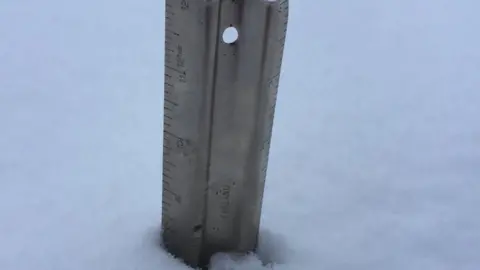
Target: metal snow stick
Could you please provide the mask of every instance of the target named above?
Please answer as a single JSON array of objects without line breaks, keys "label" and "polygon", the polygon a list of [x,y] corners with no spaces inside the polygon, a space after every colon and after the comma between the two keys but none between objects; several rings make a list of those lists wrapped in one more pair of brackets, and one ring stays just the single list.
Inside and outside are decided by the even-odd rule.
[{"label": "metal snow stick", "polygon": [[[163,200],[162,217],[163,239],[166,249],[192,266],[203,266],[207,264],[211,255],[217,252],[246,252],[254,250],[257,244],[263,193],[267,167],[275,106],[288,19],[288,0],[166,0],[164,118],[163,181]],[[234,40],[223,40],[224,31],[238,30],[238,38]]]}]

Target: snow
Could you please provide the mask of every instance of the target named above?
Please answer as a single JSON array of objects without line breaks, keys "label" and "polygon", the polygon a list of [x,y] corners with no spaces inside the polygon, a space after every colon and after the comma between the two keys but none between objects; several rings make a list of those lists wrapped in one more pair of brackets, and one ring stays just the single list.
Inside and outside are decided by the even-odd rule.
[{"label": "snow", "polygon": [[[480,269],[480,217],[476,208],[480,203],[480,110],[480,50],[478,1],[462,0],[320,1],[291,1],[290,21],[264,203],[259,254],[242,258],[221,254],[212,259],[214,269],[254,269],[403,270]],[[2,0],[0,4],[0,270],[22,270],[189,269],[161,249],[158,243],[161,208],[162,93],[163,63],[163,1],[105,0],[63,1]]]}]

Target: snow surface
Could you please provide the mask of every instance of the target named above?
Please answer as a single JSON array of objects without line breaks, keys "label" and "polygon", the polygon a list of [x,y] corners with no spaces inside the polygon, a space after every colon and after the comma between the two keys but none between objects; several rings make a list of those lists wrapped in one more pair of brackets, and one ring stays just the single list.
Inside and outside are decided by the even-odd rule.
[{"label": "snow surface", "polygon": [[[260,254],[234,260],[220,254],[213,259],[213,269],[269,269],[259,261],[273,261],[273,269],[380,270],[480,270],[480,137],[480,35],[479,0],[389,0],[340,1],[292,0],[290,21],[263,212]],[[76,1],[54,0],[1,0],[0,5],[0,270],[127,270],[189,269],[163,251],[158,244],[161,204],[161,180],[163,57],[163,0],[90,0]]]}]

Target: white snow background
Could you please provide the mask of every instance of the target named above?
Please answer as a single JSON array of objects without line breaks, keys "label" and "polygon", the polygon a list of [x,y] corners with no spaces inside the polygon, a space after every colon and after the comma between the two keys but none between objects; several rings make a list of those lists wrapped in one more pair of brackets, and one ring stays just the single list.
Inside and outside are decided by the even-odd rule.
[{"label": "white snow background", "polygon": [[[213,269],[344,270],[480,270],[480,100],[480,2],[473,0],[335,0],[292,0],[289,26],[264,203],[260,252],[236,262],[223,258],[215,258]],[[90,0],[76,1],[54,0],[0,0],[0,270],[128,270],[189,269],[160,249],[158,244],[161,209],[161,181],[164,2],[159,0]],[[273,265],[262,265],[261,260],[274,261]]]}]

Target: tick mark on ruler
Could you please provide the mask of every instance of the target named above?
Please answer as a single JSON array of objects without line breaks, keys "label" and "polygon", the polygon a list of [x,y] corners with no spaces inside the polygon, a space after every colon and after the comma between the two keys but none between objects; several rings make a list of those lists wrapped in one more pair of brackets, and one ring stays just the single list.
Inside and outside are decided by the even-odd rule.
[{"label": "tick mark on ruler", "polygon": [[175,167],[177,166],[173,163],[167,160],[164,160],[164,164],[165,163],[173,167]]},{"label": "tick mark on ruler", "polygon": [[172,101],[167,99],[164,99],[164,101],[171,104],[175,106],[178,106],[178,103]]},{"label": "tick mark on ruler", "polygon": [[181,196],[180,196],[174,192],[166,188],[163,190],[167,193],[171,194],[174,198],[174,199],[177,203],[181,203],[182,199]]},{"label": "tick mark on ruler", "polygon": [[164,130],[164,133],[173,137],[177,139],[182,139],[182,138],[166,130]]},{"label": "tick mark on ruler", "polygon": [[176,36],[180,36],[180,34],[172,30],[168,29],[165,30],[165,31],[170,33]]},{"label": "tick mark on ruler", "polygon": [[181,74],[184,74],[185,76],[186,72],[184,71],[182,71],[176,68],[166,65],[165,64],[165,68],[172,70]]}]

